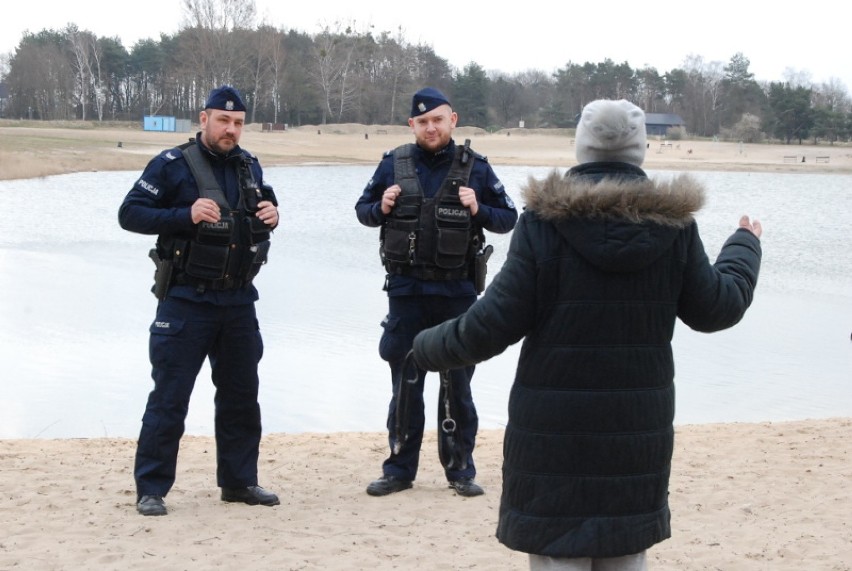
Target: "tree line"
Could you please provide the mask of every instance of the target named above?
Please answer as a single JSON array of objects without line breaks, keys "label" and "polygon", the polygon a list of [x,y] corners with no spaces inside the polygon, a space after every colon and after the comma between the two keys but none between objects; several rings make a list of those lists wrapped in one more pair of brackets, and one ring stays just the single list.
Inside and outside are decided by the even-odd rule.
[{"label": "tree line", "polygon": [[686,56],[682,66],[662,73],[652,66],[634,69],[627,62],[569,63],[552,73],[533,69],[513,74],[485,69],[473,61],[457,70],[427,45],[408,43],[402,30],[376,33],[340,23],[325,26],[315,35],[256,23],[254,1],[181,0],[186,20],[177,34],[139,41],[128,51],[117,37],[99,37],[70,23],[64,30],[47,30],[26,34],[0,67],[0,81],[8,94],[1,111],[3,117],[49,120],[139,121],[144,115],[163,115],[194,120],[210,88],[226,83],[236,86],[245,97],[248,109],[247,121],[299,126],[333,123],[404,124],[409,116],[411,94],[422,86],[434,86],[446,92],[460,116],[460,124],[492,130],[513,127],[572,127],[586,102],[599,98],[625,98],[649,112],[677,114],[683,119],[688,133],[670,132],[670,136],[716,137],[754,143],[769,138],[791,143],[807,140],[834,142],[852,139],[852,106],[845,86],[836,80],[814,86],[802,75],[775,82],[758,82],[749,70],[750,59],[736,52],[727,63],[706,61],[697,55]]}]

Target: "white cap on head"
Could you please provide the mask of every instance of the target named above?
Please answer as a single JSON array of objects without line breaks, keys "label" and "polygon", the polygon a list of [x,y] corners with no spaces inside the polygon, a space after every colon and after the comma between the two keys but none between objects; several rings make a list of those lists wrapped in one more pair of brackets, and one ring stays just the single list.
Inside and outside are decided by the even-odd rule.
[{"label": "white cap on head", "polygon": [[624,162],[639,166],[643,163],[647,146],[646,138],[645,115],[640,108],[625,100],[608,100],[602,99],[590,102],[583,109],[575,134],[576,157],[579,163],[610,161]]}]

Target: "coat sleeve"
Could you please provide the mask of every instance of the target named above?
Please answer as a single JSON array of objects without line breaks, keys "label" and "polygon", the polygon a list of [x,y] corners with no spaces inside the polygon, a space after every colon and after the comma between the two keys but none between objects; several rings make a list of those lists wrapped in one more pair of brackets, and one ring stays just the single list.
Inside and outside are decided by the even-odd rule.
[{"label": "coat sleeve", "polygon": [[373,175],[365,187],[355,205],[356,217],[361,224],[370,227],[377,227],[382,225],[387,217],[381,212],[381,202],[384,191],[393,184],[393,155],[386,153]]},{"label": "coat sleeve", "polygon": [[419,333],[414,340],[414,358],[418,365],[425,370],[436,371],[471,365],[484,361],[503,352],[507,347],[517,342],[531,330],[535,319],[536,269],[528,226],[523,215],[512,237],[506,261],[482,296],[462,315]]},{"label": "coat sleeve", "polygon": [[726,329],[739,322],[752,302],[760,268],[762,252],[760,240],[746,229],[739,229],[727,239],[714,264],[710,264],[697,230],[695,223],[688,230],[687,258],[682,288],[678,303],[678,317],[693,330],[704,332],[711,332]]},{"label": "coat sleeve", "polygon": [[484,229],[497,234],[509,233],[516,225],[518,218],[518,213],[502,182],[484,157],[478,156],[468,184],[476,191],[479,208],[477,213],[473,218],[475,224]]},{"label": "coat sleeve", "polygon": [[181,180],[173,167],[173,159],[165,159],[166,152],[148,162],[146,168],[125,197],[119,208],[118,217],[120,226],[126,230],[143,234],[162,234],[191,232],[194,226],[191,217],[191,200],[176,204],[175,200]]}]

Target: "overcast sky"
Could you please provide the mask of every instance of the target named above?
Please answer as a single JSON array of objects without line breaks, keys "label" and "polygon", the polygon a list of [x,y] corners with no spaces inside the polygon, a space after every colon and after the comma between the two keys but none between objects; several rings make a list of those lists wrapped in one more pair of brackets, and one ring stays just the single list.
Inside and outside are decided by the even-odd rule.
[{"label": "overcast sky", "polygon": [[[569,63],[601,62],[608,57],[616,63],[628,62],[633,69],[652,66],[662,73],[681,66],[688,55],[700,55],[706,62],[719,61],[726,65],[734,54],[741,51],[750,61],[756,80],[783,81],[786,71],[806,72],[814,84],[836,79],[852,89],[852,66],[847,62],[849,22],[839,11],[840,2],[782,4],[727,0],[688,4],[671,0],[587,2],[528,0],[498,8],[492,3],[469,1],[434,2],[359,0],[309,0],[305,2],[255,0],[259,19],[278,28],[295,29],[314,35],[325,24],[354,21],[355,29],[396,32],[400,27],[407,42],[431,45],[436,54],[460,69],[473,60],[488,70],[515,72],[533,69],[551,72]],[[118,37],[129,51],[137,40],[178,32],[183,17],[182,0],[144,0],[133,6],[92,0],[27,0],[0,17],[0,53],[13,52],[26,30],[34,34],[44,29],[63,30],[70,22],[101,37]]]}]

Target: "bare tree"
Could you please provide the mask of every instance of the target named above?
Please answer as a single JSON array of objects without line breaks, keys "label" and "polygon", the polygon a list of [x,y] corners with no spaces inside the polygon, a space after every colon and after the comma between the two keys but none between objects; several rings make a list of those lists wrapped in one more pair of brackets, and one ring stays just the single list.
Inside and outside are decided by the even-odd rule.
[{"label": "bare tree", "polygon": [[76,95],[81,111],[81,119],[85,121],[88,103],[88,98],[91,81],[92,72],[90,58],[91,45],[94,42],[90,40],[91,33],[79,31],[75,25],[69,25],[66,32],[73,58],[73,64],[76,75]]},{"label": "bare tree", "polygon": [[256,6],[254,0],[183,0],[183,7],[188,27],[194,27],[212,30],[220,30],[228,32],[238,29],[252,29],[255,23],[256,15]]},{"label": "bare tree", "polygon": [[353,95],[351,87],[347,82],[352,64],[356,44],[352,36],[352,29],[348,27],[341,31],[341,24],[337,22],[333,31],[329,26],[325,26],[322,32],[314,38],[314,75],[323,96],[323,108],[322,123],[326,124],[330,116],[335,118],[339,121],[344,111],[349,105],[349,97]]},{"label": "bare tree", "polygon": [[790,87],[795,88],[799,87],[808,88],[813,88],[811,73],[805,70],[797,70],[791,67],[786,67],[783,73],[783,82],[789,84]]},{"label": "bare tree", "polygon": [[553,78],[550,74],[540,70],[530,69],[516,74],[512,77],[521,87],[521,92],[517,110],[517,121],[523,120],[526,127],[539,127],[543,120],[542,115],[548,103],[553,97],[555,86]]},{"label": "bare tree", "polygon": [[225,83],[233,83],[236,76],[250,65],[249,56],[246,50],[242,49],[241,35],[233,32],[253,29],[256,15],[256,8],[254,0],[183,0],[183,5],[187,30],[193,32],[187,37],[189,41],[184,54],[193,58],[195,69],[203,82],[201,93],[205,91],[204,87],[213,87]]},{"label": "bare tree", "polygon": [[691,125],[694,132],[704,136],[718,133],[718,123],[716,119],[719,108],[721,83],[724,77],[722,63],[717,61],[707,63],[702,56],[691,54],[684,59],[683,68],[686,74],[686,83],[683,94],[684,98],[683,102],[687,116],[687,123]]},{"label": "bare tree", "polygon": [[106,88],[103,75],[102,62],[103,56],[99,43],[94,35],[90,34],[88,38],[90,42],[90,66],[93,98],[98,121],[102,121],[104,112],[104,104],[106,96]]},{"label": "bare tree", "polygon": [[11,54],[0,54],[0,77],[5,77],[8,75],[10,68],[10,60]]},{"label": "bare tree", "polygon": [[658,106],[664,102],[665,91],[665,81],[655,68],[646,66],[646,67],[636,71],[637,86],[636,91],[637,98],[636,103],[647,112],[658,112]]},{"label": "bare tree", "polygon": [[517,115],[517,108],[521,99],[522,87],[520,83],[507,74],[493,71],[489,73],[491,86],[488,91],[490,105],[492,112],[496,117],[498,124],[504,127],[511,126],[512,121]]},{"label": "bare tree", "polygon": [[387,122],[391,124],[396,123],[397,100],[407,88],[410,81],[412,69],[415,63],[415,54],[408,47],[404,39],[403,28],[399,27],[395,38],[383,36],[380,42],[385,58],[388,64],[387,68],[389,103]]},{"label": "bare tree", "polygon": [[720,119],[723,102],[721,98],[723,81],[725,77],[723,69],[724,65],[721,61],[712,61],[707,64],[704,71],[704,83],[706,96],[709,102],[709,108],[713,121],[713,127],[712,134],[718,134],[721,126]]},{"label": "bare tree", "polygon": [[813,96],[813,102],[815,106],[822,107],[834,112],[848,113],[852,104],[850,97],[846,88],[842,81],[836,78],[832,78],[816,87]]},{"label": "bare tree", "polygon": [[265,54],[271,81],[269,97],[273,113],[272,122],[277,124],[279,121],[278,115],[281,109],[283,98],[285,65],[287,61],[287,56],[282,39],[282,34],[276,30],[274,34],[270,33],[266,41],[267,50]]},{"label": "bare tree", "polygon": [[280,49],[279,35],[278,31],[268,26],[263,26],[257,30],[247,34],[247,44],[253,47],[253,63],[249,77],[252,83],[250,91],[252,101],[251,110],[247,118],[248,122],[252,123],[256,121],[257,108],[259,104],[269,101],[271,97],[271,89],[268,84],[273,78],[273,73],[268,64],[276,49]]}]

